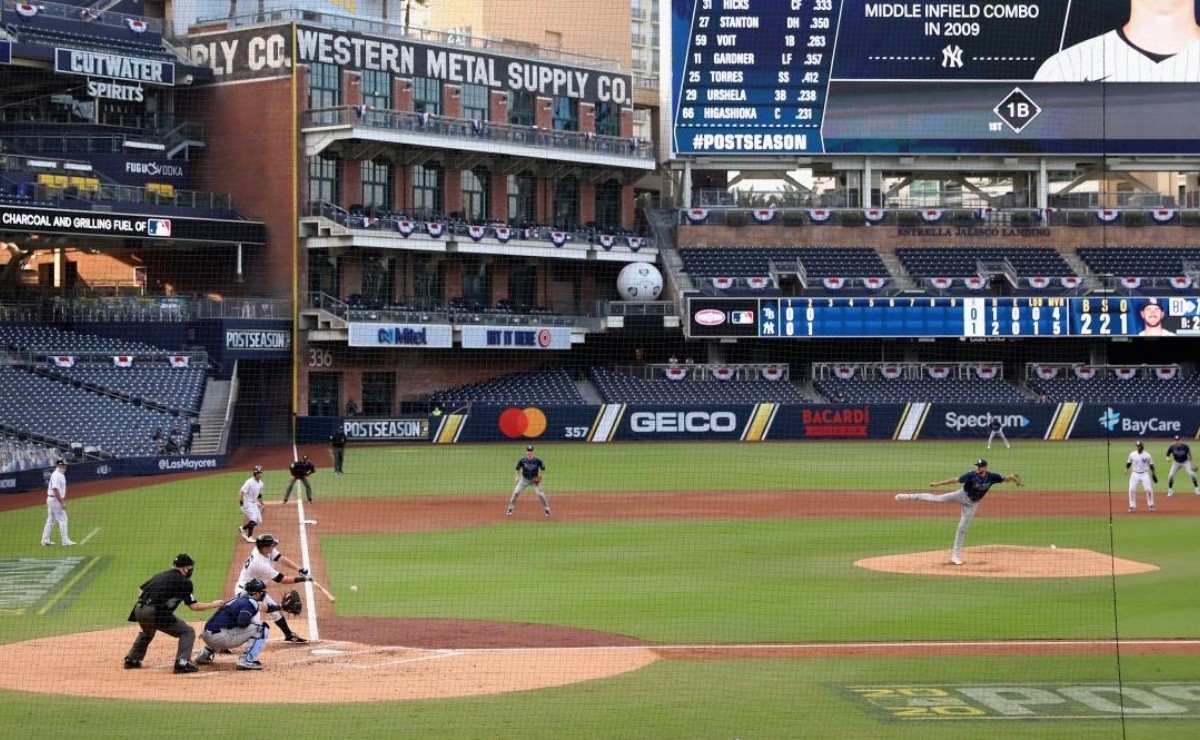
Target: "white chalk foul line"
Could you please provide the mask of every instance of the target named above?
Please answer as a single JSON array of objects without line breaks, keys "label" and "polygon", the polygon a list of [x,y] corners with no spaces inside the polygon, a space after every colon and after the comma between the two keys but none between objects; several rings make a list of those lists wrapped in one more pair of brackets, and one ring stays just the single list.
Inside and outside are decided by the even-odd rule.
[{"label": "white chalk foul line", "polygon": [[100,527],[96,527],[84,538],[77,544],[81,545],[86,545],[101,529]]},{"label": "white chalk foul line", "polygon": [[[297,491],[297,507],[298,527],[301,550],[301,565],[311,572],[310,557],[304,511],[303,492]],[[315,603],[313,584],[308,580],[304,585],[306,600],[308,604],[307,617],[309,636],[310,641],[319,641],[319,630],[316,611],[313,607]]]}]

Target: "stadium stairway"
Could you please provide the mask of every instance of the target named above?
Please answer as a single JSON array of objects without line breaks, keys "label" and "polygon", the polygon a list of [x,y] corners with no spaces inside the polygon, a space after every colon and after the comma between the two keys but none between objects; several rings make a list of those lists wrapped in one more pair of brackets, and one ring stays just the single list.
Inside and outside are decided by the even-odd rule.
[{"label": "stadium stairway", "polygon": [[593,383],[589,380],[575,380],[575,385],[579,393],[587,404],[597,405],[601,405],[605,403],[600,393]]},{"label": "stadium stairway", "polygon": [[1092,275],[1092,271],[1077,253],[1073,246],[1068,246],[1056,245],[1055,249],[1064,260],[1078,276],[1086,278]]},{"label": "stadium stairway", "polygon": [[225,418],[230,391],[230,381],[219,381],[210,378],[207,383],[199,415],[200,430],[193,439],[190,451],[194,454],[216,454],[220,452],[220,442],[224,429]]}]

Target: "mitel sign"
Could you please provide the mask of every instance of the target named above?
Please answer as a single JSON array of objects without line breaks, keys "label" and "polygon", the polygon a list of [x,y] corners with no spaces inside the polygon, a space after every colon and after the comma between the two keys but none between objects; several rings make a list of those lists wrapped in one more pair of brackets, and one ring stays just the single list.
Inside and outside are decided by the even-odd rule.
[{"label": "mitel sign", "polygon": [[367,323],[356,322],[348,324],[348,346],[368,347],[404,347],[427,348],[448,348],[452,346],[452,328],[448,325],[442,325],[375,323]]}]

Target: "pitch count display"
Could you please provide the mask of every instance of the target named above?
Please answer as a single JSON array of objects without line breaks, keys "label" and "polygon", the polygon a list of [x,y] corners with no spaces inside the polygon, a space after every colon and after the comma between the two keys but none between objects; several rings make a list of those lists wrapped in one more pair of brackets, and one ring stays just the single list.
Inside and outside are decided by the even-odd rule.
[{"label": "pitch count display", "polygon": [[806,155],[826,153],[959,154],[1176,154],[1200,152],[1194,124],[1200,117],[1200,45],[1152,58],[1132,47],[1116,29],[1131,21],[1129,0],[1036,0],[1016,1],[872,2],[865,0],[672,0],[671,15],[673,150],[680,155]]},{"label": "pitch count display", "polygon": [[689,300],[690,334],[695,337],[752,337],[790,339],[817,338],[1037,338],[1151,336],[1200,336],[1200,297],[1115,297],[1095,298],[1037,297],[923,297],[833,298],[783,297],[779,298],[694,298]]}]

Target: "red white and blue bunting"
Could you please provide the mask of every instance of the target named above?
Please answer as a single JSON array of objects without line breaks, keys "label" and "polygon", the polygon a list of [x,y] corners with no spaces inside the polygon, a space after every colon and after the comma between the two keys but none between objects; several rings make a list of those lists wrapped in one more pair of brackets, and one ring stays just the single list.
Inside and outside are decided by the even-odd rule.
[{"label": "red white and blue bunting", "polygon": [[722,366],[712,369],[711,373],[714,378],[718,380],[727,381],[733,378],[734,374],[734,370],[727,366]]},{"label": "red white and blue bunting", "polygon": [[903,366],[896,364],[885,364],[880,367],[880,374],[887,379],[899,379],[903,374]]},{"label": "red white and blue bunting", "polygon": [[887,214],[885,210],[876,208],[864,209],[864,215],[865,219],[868,224],[876,224],[882,222]]},{"label": "red white and blue bunting", "polygon": [[1095,377],[1096,373],[1095,368],[1087,365],[1075,365],[1073,368],[1076,377],[1082,380],[1090,380]]},{"label": "red white and blue bunting", "polygon": [[445,224],[441,222],[426,222],[426,232],[433,238],[439,238],[445,233]]},{"label": "red white and blue bunting", "polygon": [[965,285],[968,289],[974,291],[978,291],[984,289],[987,285],[987,281],[981,277],[975,276],[964,278]]},{"label": "red white and blue bunting", "polygon": [[934,277],[929,279],[930,284],[934,287],[940,290],[948,289],[952,284],[952,279],[947,277]]},{"label": "red white and blue bunting", "polygon": [[828,209],[811,209],[809,212],[809,216],[811,221],[816,224],[822,224],[828,221],[832,218],[833,212]]},{"label": "red white and blue bunting", "polygon": [[840,290],[846,285],[846,279],[841,277],[827,277],[822,279],[822,282],[825,288],[831,290]]},{"label": "red white and blue bunting", "polygon": [[1103,223],[1113,223],[1119,218],[1121,214],[1120,210],[1114,209],[1098,209],[1096,212],[1096,216],[1099,221]]},{"label": "red white and blue bunting", "polygon": [[942,219],[944,212],[940,209],[922,209],[920,213],[923,220],[928,223],[937,223]]},{"label": "red white and blue bunting", "polygon": [[1128,367],[1119,367],[1113,369],[1113,373],[1116,378],[1127,381],[1133,379],[1137,374],[1136,368]]},{"label": "red white and blue bunting", "polygon": [[133,366],[133,356],[121,355],[123,356],[113,356],[113,362],[115,366],[126,368]]},{"label": "red white and blue bunting", "polygon": [[886,285],[888,281],[888,278],[880,277],[866,277],[862,279],[864,287],[872,290],[876,290],[880,289]]},{"label": "red white and blue bunting", "polygon": [[1034,276],[1028,278],[1028,283],[1032,288],[1041,289],[1047,288],[1050,283],[1050,279],[1043,276]]},{"label": "red white and blue bunting", "polygon": [[665,369],[664,373],[668,379],[676,381],[683,380],[687,375],[687,371],[685,368],[677,367],[670,367]]},{"label": "red white and blue bunting", "polygon": [[749,287],[754,290],[762,290],[770,286],[771,282],[769,277],[754,276],[752,277],[747,277],[746,282]]},{"label": "red white and blue bunting", "polygon": [[1060,278],[1060,282],[1065,288],[1072,289],[1079,286],[1081,282],[1081,278],[1073,275],[1071,276],[1064,276]]},{"label": "red white and blue bunting", "polygon": [[686,216],[689,222],[695,224],[703,223],[707,221],[709,213],[708,209],[700,208],[691,208],[686,211]]},{"label": "red white and blue bunting", "polygon": [[566,231],[552,230],[550,233],[551,242],[557,247],[561,247],[568,239],[568,235]]},{"label": "red white and blue bunting", "polygon": [[605,251],[610,251],[615,242],[615,237],[611,235],[603,234],[598,237],[598,242]]},{"label": "red white and blue bunting", "polygon": [[58,367],[67,368],[73,367],[76,362],[76,358],[73,356],[52,356],[50,359],[52,363]]},{"label": "red white and blue bunting", "polygon": [[759,208],[753,210],[752,213],[753,217],[758,223],[767,224],[771,223],[776,218],[776,210],[772,208]]},{"label": "red white and blue bunting", "polygon": [[169,362],[172,368],[187,368],[190,364],[190,358],[185,355],[174,355],[169,357]]},{"label": "red white and blue bunting", "polygon": [[128,26],[134,33],[143,34],[147,31],[147,26],[146,22],[139,19],[127,18],[126,22]]},{"label": "red white and blue bunting", "polygon": [[857,365],[843,364],[839,364],[834,367],[834,373],[837,378],[847,380],[853,378],[856,373],[858,368]]},{"label": "red white and blue bunting", "polygon": [[406,219],[402,219],[396,223],[396,230],[403,236],[408,237],[415,231],[415,224],[413,221]]},{"label": "red white and blue bunting", "polygon": [[642,237],[635,237],[631,236],[627,238],[627,242],[632,252],[638,252],[642,245],[643,241]]},{"label": "red white and blue bunting", "polygon": [[1162,380],[1173,380],[1178,376],[1179,370],[1179,366],[1175,365],[1169,366],[1159,366],[1154,369],[1156,377]]},{"label": "red white and blue bunting", "polygon": [[1125,288],[1132,289],[1138,288],[1142,283],[1141,277],[1131,276],[1121,278],[1121,283]]},{"label": "red white and blue bunting", "polygon": [[930,377],[934,379],[944,379],[949,377],[951,371],[950,367],[943,365],[932,365],[927,368],[927,372]]},{"label": "red white and blue bunting", "polygon": [[1192,279],[1187,276],[1175,276],[1169,279],[1172,287],[1179,290],[1183,290],[1192,287]]},{"label": "red white and blue bunting", "polygon": [[722,290],[727,290],[733,287],[734,283],[734,279],[730,277],[712,277],[711,280],[715,288]]},{"label": "red white and blue bunting", "polygon": [[1152,212],[1152,216],[1155,221],[1159,223],[1169,223],[1175,219],[1177,215],[1177,210],[1173,209],[1156,209]]},{"label": "red white and blue bunting", "polygon": [[763,367],[761,370],[761,374],[763,378],[769,381],[779,381],[783,376],[783,368],[776,365],[769,365]]},{"label": "red white and blue bunting", "polygon": [[510,227],[500,226],[494,229],[498,240],[502,243],[506,243],[511,239],[512,231]]},{"label": "red white and blue bunting", "polygon": [[1043,380],[1051,380],[1057,377],[1059,373],[1059,368],[1047,365],[1039,365],[1036,369],[1037,377]]},{"label": "red white and blue bunting", "polygon": [[37,15],[40,11],[40,6],[21,2],[23,3],[16,3],[14,7],[19,15],[25,18],[31,18]]},{"label": "red white and blue bunting", "polygon": [[995,379],[999,374],[1001,366],[997,363],[981,363],[976,366],[975,371],[979,378],[986,380]]},{"label": "red white and blue bunting", "polygon": [[482,240],[486,234],[486,228],[479,225],[469,225],[467,228],[467,233],[473,242],[478,242]]}]

